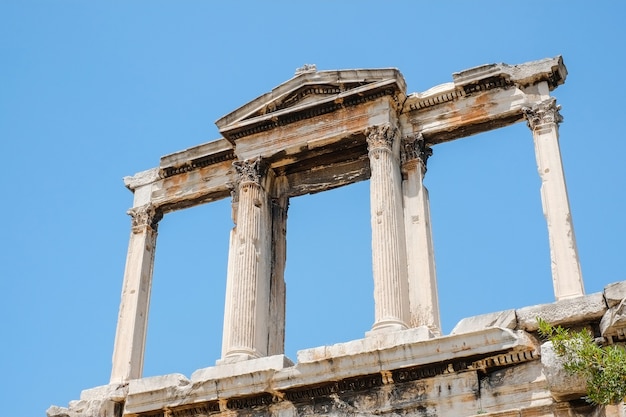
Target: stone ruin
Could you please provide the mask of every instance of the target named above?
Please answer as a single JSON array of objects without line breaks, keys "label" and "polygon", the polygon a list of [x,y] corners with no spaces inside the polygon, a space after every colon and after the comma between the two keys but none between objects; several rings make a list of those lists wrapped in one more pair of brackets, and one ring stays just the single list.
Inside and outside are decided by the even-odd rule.
[{"label": "stone ruin", "polygon": [[[298,69],[293,78],[218,120],[220,139],[162,157],[159,166],[123,179],[134,195],[131,231],[109,384],[86,390],[66,408],[51,406],[47,417],[194,417],[271,416],[275,417],[380,415],[443,416],[624,416],[620,407],[594,407],[584,402],[585,382],[565,373],[550,346],[537,338],[537,317],[567,327],[591,329],[606,344],[626,341],[626,282],[608,285],[603,292],[585,296],[559,148],[560,107],[550,93],[567,79],[561,56],[517,65],[493,64],[453,73],[453,81],[419,93],[407,94],[404,78],[396,68],[319,71],[311,64]],[[447,336],[441,334],[428,194],[423,182],[427,160],[437,144],[525,121],[533,137],[541,184],[541,198],[548,227],[555,303],[465,318]],[[363,339],[298,351],[296,364],[284,355],[286,231],[288,199],[369,179],[370,197],[375,321]],[[158,221],[172,211],[231,197],[234,226],[230,239],[221,359],[212,367],[199,369],[189,377],[178,374],[142,378],[142,372]]]}]

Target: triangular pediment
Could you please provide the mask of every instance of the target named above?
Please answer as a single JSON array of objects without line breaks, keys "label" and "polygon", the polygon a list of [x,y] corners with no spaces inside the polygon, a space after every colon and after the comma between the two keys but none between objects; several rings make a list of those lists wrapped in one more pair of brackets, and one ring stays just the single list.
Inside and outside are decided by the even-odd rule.
[{"label": "triangular pediment", "polygon": [[283,120],[291,114],[297,113],[302,114],[308,110],[331,103],[353,103],[350,98],[355,96],[366,97],[376,92],[383,91],[387,94],[405,93],[406,87],[403,77],[397,69],[390,68],[384,69],[369,69],[318,71],[308,68],[304,71],[298,72],[293,78],[219,119],[216,124],[224,137],[233,143],[240,136],[242,131],[253,131],[255,126],[263,125],[265,131],[271,121]]}]

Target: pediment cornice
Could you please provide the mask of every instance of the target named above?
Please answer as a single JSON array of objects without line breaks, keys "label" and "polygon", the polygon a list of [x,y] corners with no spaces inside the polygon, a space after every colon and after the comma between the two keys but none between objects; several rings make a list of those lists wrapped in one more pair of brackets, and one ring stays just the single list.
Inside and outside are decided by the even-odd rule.
[{"label": "pediment cornice", "polygon": [[385,69],[367,69],[324,71],[309,71],[297,73],[296,76],[263,95],[244,105],[216,121],[221,134],[232,143],[241,137],[334,111],[342,107],[356,105],[386,95],[392,95],[398,100],[403,99],[406,89],[406,84],[400,72],[392,67]]}]

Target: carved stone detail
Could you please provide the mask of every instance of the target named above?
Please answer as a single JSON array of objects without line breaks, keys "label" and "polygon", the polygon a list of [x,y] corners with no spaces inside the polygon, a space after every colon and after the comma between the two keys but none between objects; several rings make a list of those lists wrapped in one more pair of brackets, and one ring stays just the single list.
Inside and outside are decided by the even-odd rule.
[{"label": "carved stone detail", "polygon": [[527,124],[531,130],[535,130],[538,127],[547,124],[557,124],[563,121],[563,116],[559,113],[561,106],[556,104],[556,99],[552,97],[536,104],[531,107],[523,107],[522,111],[527,120]]},{"label": "carved stone detail", "polygon": [[402,139],[401,163],[403,164],[416,159],[420,159],[426,168],[428,158],[433,154],[432,148],[426,144],[423,134],[419,133],[413,136],[408,136]]},{"label": "carved stone detail", "polygon": [[260,157],[253,159],[247,159],[243,161],[234,161],[233,164],[237,172],[237,181],[239,184],[252,182],[253,183],[260,184],[261,178],[264,174],[265,169],[265,165]]},{"label": "carved stone detail", "polygon": [[142,228],[147,226],[151,228],[156,231],[158,226],[158,222],[162,219],[163,215],[153,204],[150,203],[145,205],[137,207],[130,208],[126,213],[131,216],[132,222],[132,228],[134,233],[138,232]]},{"label": "carved stone detail", "polygon": [[366,129],[365,133],[368,145],[368,150],[380,149],[380,148],[392,150],[394,141],[398,134],[398,129],[387,123],[385,124],[372,126]]},{"label": "carved stone detail", "polygon": [[316,64],[305,64],[301,67],[297,68],[295,72],[295,76],[299,75],[303,73],[312,72],[316,72],[317,70]]}]

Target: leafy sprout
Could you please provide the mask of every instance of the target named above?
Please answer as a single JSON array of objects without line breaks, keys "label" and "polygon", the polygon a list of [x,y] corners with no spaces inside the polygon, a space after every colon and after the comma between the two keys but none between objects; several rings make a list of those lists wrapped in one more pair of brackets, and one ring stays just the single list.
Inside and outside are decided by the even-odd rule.
[{"label": "leafy sprout", "polygon": [[626,350],[623,346],[617,345],[602,346],[597,344],[590,330],[573,331],[557,326],[553,326],[538,317],[539,335],[552,342],[556,354],[564,359],[564,369],[569,372],[583,377],[587,383],[587,395],[586,400],[591,403],[604,405],[611,404],[616,404],[626,399]]}]

